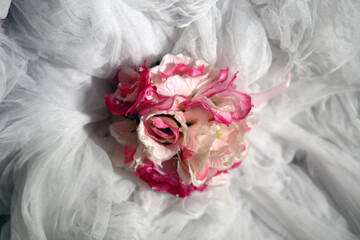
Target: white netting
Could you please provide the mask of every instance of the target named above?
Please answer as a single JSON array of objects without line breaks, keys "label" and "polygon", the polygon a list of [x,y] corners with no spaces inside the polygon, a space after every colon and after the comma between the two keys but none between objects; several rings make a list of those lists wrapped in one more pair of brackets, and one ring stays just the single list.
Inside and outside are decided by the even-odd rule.
[{"label": "white netting", "polygon": [[[288,1],[255,0],[247,1],[172,1],[58,0],[14,0],[6,17],[10,1],[0,1],[0,102],[0,211],[1,239],[85,239],[357,239],[360,235],[360,119],[360,51],[360,5],[358,1],[320,1],[310,0]],[[108,134],[109,114],[104,103],[105,94],[113,92],[112,78],[120,66],[131,66],[158,60],[167,53],[185,53],[195,58],[202,58],[214,65],[224,68],[229,67],[232,73],[239,71],[237,85],[239,89],[250,93],[263,91],[284,81],[289,71],[293,73],[293,81],[287,92],[256,111],[259,122],[247,136],[251,145],[249,155],[239,169],[232,171],[232,179],[228,184],[217,188],[210,187],[203,192],[194,192],[190,197],[179,199],[167,193],[153,192],[149,187],[126,171],[112,168],[110,157],[116,143]]]}]

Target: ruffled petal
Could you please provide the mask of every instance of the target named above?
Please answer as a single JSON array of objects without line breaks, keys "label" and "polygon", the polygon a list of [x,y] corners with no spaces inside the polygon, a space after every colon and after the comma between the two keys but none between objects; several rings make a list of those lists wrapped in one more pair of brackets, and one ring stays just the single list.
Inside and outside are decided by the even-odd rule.
[{"label": "ruffled petal", "polygon": [[133,144],[133,145],[137,144],[136,123],[133,121],[129,119],[122,117],[118,117],[114,123],[110,125],[109,130],[110,128],[110,134],[121,144]]},{"label": "ruffled petal", "polygon": [[[144,147],[147,154],[148,158],[158,164],[173,157],[175,155],[176,155],[180,148],[188,143],[189,139],[189,131],[181,112],[169,111],[159,111],[153,110],[152,112],[141,117],[140,122],[137,129],[138,138]],[[158,139],[159,135],[157,136],[152,136],[153,131],[149,124],[151,124],[151,119],[154,117],[159,120],[159,116],[165,116],[167,115],[173,117],[180,125],[179,127],[174,120],[166,120],[157,123],[159,127],[168,126],[173,128],[174,134],[177,141],[173,143],[167,142],[169,144],[164,144]],[[175,130],[175,125],[178,130]],[[181,137],[180,134],[180,128],[181,130]],[[178,134],[178,137],[175,135]]]},{"label": "ruffled petal", "polygon": [[143,165],[136,170],[135,175],[139,177],[144,181],[155,191],[165,191],[170,193],[178,197],[184,197],[189,195],[193,191],[203,191],[206,187],[206,185],[199,187],[197,187],[191,184],[185,184],[179,177],[177,170],[177,159],[171,159],[164,162],[162,167],[156,165],[149,161],[145,161]]},{"label": "ruffled petal", "polygon": [[116,100],[115,94],[109,94],[105,96],[105,103],[108,108],[112,114],[120,116],[126,115],[124,114],[131,108],[132,104],[127,102],[123,102],[117,99]]},{"label": "ruffled petal", "polygon": [[187,76],[194,77],[203,75],[204,73],[205,66],[204,65],[198,66],[195,69],[191,68],[185,64],[183,63],[178,63],[166,72],[160,72],[160,76],[163,78],[167,78],[174,75],[182,75],[186,74]]},{"label": "ruffled petal", "polygon": [[141,143],[144,145],[148,158],[157,164],[161,164],[162,161],[168,160],[174,156],[178,151],[178,146],[175,144],[168,145],[164,145],[155,140],[149,136],[147,134],[144,123],[143,116],[139,124],[137,129],[138,137]]}]

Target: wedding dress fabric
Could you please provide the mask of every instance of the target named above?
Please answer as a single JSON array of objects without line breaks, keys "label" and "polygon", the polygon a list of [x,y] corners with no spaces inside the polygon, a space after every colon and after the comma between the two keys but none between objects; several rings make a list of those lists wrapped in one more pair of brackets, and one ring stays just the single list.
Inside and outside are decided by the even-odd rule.
[{"label": "wedding dress fabric", "polygon": [[[243,1],[157,1],[35,0],[1,0],[0,5],[0,102],[0,216],[1,240],[16,239],[315,239],[359,239],[360,235],[360,67],[360,1],[314,0],[282,1],[259,0]],[[112,166],[110,158],[117,143],[109,134],[110,115],[104,103],[104,96],[114,91],[113,79],[119,67],[139,65],[146,59],[149,65],[167,53],[183,53],[197,59],[202,59],[219,68],[229,68],[232,73],[239,71],[236,84],[239,90],[248,93],[261,92],[284,82],[289,72],[293,73],[291,85],[285,93],[252,112],[259,121],[247,135],[251,150],[239,168],[231,172],[231,180],[222,187],[211,187],[182,199],[163,192],[155,192],[130,173]]]}]

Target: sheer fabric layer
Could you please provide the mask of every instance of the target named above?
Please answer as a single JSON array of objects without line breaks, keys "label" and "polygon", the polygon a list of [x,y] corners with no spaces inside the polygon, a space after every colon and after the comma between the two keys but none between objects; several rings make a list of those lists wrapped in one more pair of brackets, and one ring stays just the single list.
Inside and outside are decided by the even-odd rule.
[{"label": "sheer fabric layer", "polygon": [[[283,2],[262,0],[242,1],[169,1],[158,3],[151,1],[69,1],[32,1],[14,0],[6,17],[8,0],[1,4],[0,55],[0,211],[1,239],[271,239],[357,239],[360,235],[359,134],[360,59],[359,46],[360,37],[359,4],[354,1],[299,1]],[[211,188],[181,200],[165,193],[154,192],[126,171],[114,168],[109,160],[117,143],[108,134],[109,114],[104,103],[104,95],[113,92],[113,78],[120,66],[141,65],[146,58],[149,64],[167,53],[185,53],[194,58],[201,58],[216,66],[230,69],[230,74],[238,71],[237,89],[247,93],[260,92],[280,84],[292,72],[292,84],[286,93],[258,109],[254,113],[259,121],[249,134],[250,153],[238,170],[232,172],[232,179],[226,186]]]}]

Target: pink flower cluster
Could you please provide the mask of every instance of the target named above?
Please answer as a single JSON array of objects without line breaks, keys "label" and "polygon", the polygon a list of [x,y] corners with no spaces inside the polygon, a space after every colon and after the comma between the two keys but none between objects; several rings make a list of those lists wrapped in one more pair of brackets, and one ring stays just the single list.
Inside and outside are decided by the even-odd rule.
[{"label": "pink flower cluster", "polygon": [[228,170],[239,165],[246,154],[248,148],[244,136],[247,127],[246,118],[252,107],[250,96],[235,90],[234,82],[236,75],[231,78],[228,77],[228,70],[221,70],[214,68],[202,60],[194,60],[183,55],[165,55],[158,66],[148,69],[145,64],[136,71],[130,68],[122,68],[118,74],[117,79],[118,86],[115,93],[106,96],[106,105],[113,114],[114,123],[110,127],[110,133],[120,144],[114,153],[113,162],[115,166],[123,167],[132,171],[156,191],[165,191],[180,197],[185,197],[195,190],[201,191],[208,185],[219,185],[224,183],[228,177]]}]

